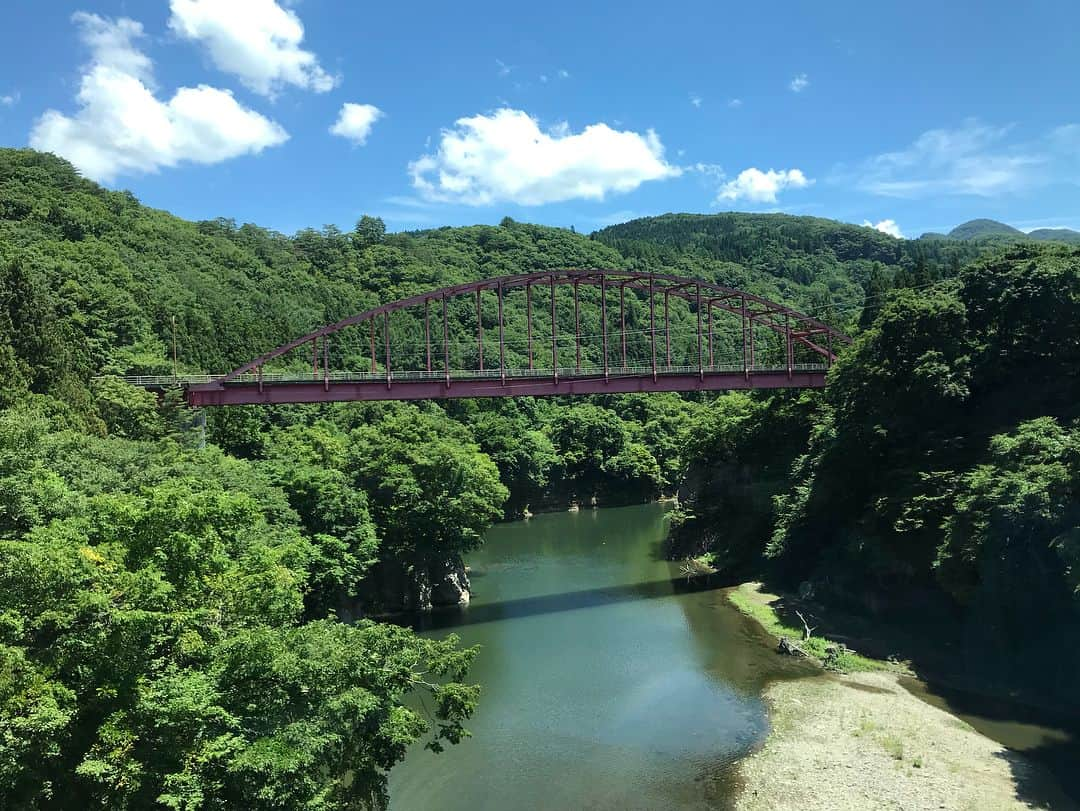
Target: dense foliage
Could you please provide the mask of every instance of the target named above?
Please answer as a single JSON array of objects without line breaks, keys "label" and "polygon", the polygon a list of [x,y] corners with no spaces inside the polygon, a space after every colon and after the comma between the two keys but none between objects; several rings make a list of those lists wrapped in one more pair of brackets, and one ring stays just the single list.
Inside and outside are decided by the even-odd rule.
[{"label": "dense foliage", "polygon": [[[1000,649],[993,660],[999,674],[1012,675],[1051,652],[1075,650],[1080,634],[1080,593],[1077,588],[1080,547],[1080,469],[1077,458],[1080,412],[1080,250],[1030,245],[1014,247],[969,265],[954,282],[928,289],[894,291],[871,323],[837,364],[823,398],[748,400],[716,406],[697,447],[703,495],[738,464],[753,465],[750,477],[771,483],[772,504],[759,502],[758,525],[772,530],[749,539],[700,537],[714,520],[707,497],[698,513],[698,539],[719,556],[742,560],[764,557],[790,583],[816,581],[819,593],[859,606],[927,588],[943,590]],[[1067,666],[1040,670],[1046,686],[1065,691],[1076,663],[1066,654]],[[721,481],[721,494],[734,491]]]},{"label": "dense foliage", "polygon": [[[612,459],[586,448],[592,437],[573,430],[556,402],[455,403],[448,409],[407,405],[228,410],[211,415],[205,433],[172,393],[163,399],[121,383],[118,374],[167,372],[174,346],[180,371],[219,371],[324,322],[421,289],[536,267],[619,265],[618,253],[568,231],[515,224],[387,236],[380,221],[366,216],[347,235],[332,227],[287,236],[226,221],[188,223],[82,179],[63,160],[29,151],[1,150],[0,157],[0,769],[6,807],[377,807],[385,801],[385,773],[423,736],[433,748],[459,740],[478,693],[462,679],[474,651],[425,640],[394,626],[337,618],[425,605],[490,523],[508,509],[591,498],[643,499],[675,484],[680,468],[678,429],[690,405],[679,398],[618,398],[586,407]],[[405,700],[418,690],[434,700]]]},{"label": "dense foliage", "polygon": [[599,230],[593,238],[620,251],[632,265],[652,269],[663,267],[687,276],[703,278],[777,300],[797,302],[805,311],[844,329],[852,328],[870,286],[886,280],[904,286],[929,283],[954,273],[964,263],[978,255],[981,247],[961,242],[947,241],[899,240],[870,228],[844,224],[825,219],[777,214],[729,213],[713,215],[672,214],[633,221]]},{"label": "dense foliage", "polygon": [[[416,637],[405,629],[362,621],[347,626],[319,608],[328,593],[349,589],[355,572],[342,563],[339,546],[362,551],[374,535],[363,503],[344,504],[326,535],[312,532],[268,473],[212,448],[194,451],[171,437],[154,442],[95,437],[67,428],[56,406],[39,398],[6,410],[0,417],[0,768],[5,807],[344,808],[377,807],[385,798],[385,771],[402,758],[408,745],[436,725],[431,744],[459,740],[478,691],[460,681],[475,651]],[[429,720],[404,704],[405,696],[417,689],[432,695],[436,715]]]},{"label": "dense foliage", "polygon": [[[465,673],[476,652],[362,618],[379,612],[459,602],[468,583],[460,562],[493,520],[537,508],[644,500],[687,484],[696,494],[684,530],[719,561],[769,560],[796,580],[828,573],[876,585],[921,578],[975,607],[1012,587],[1019,609],[1024,590],[1071,610],[1077,591],[1077,256],[1058,249],[1021,249],[956,272],[988,246],[944,240],[899,241],[865,228],[781,215],[672,215],[615,226],[588,238],[564,230],[514,223],[388,235],[379,219],[364,216],[348,234],[332,226],[288,236],[228,220],[189,223],[79,178],[64,160],[26,150],[0,150],[0,775],[11,807],[364,808],[385,804],[386,772],[421,738],[432,748],[459,741],[479,695]],[[174,348],[180,372],[225,370],[310,329],[389,299],[468,280],[544,267],[643,267],[716,281],[787,302],[862,335],[840,363],[828,395],[618,396],[565,401],[525,399],[223,409],[206,414],[206,428],[170,393],[161,398],[122,383],[120,374],[169,372]],[[646,309],[634,298],[627,311],[631,358],[643,358]],[[520,301],[508,303],[512,362],[521,362]],[[582,329],[595,332],[600,313],[594,291],[582,291]],[[452,311],[453,329],[472,335],[468,301]],[[691,333],[674,331],[675,354],[696,352]],[[339,345],[339,363],[361,362],[364,348]],[[471,363],[472,341],[463,341],[454,362]],[[691,325],[689,311],[676,302],[672,322]],[[720,351],[738,337],[720,328]]]}]

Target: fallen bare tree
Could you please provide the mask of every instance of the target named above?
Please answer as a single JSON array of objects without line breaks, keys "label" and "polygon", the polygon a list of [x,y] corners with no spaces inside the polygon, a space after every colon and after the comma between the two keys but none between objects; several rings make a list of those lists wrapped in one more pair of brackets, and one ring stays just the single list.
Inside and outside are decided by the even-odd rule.
[{"label": "fallen bare tree", "polygon": [[791,656],[796,656],[809,658],[810,654],[797,644],[791,641],[788,637],[785,636],[780,638],[777,649],[779,653]]}]

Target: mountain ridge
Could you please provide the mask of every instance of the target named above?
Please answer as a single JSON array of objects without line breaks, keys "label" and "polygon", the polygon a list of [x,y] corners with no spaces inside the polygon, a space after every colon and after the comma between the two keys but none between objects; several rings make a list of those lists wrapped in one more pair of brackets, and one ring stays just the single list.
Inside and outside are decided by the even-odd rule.
[{"label": "mountain ridge", "polygon": [[960,224],[945,234],[934,232],[926,232],[918,238],[922,240],[931,240],[948,239],[962,241],[986,240],[1035,241],[1047,241],[1080,244],[1080,231],[1067,228],[1041,228],[1026,232],[1000,221],[987,218],[976,218]]}]

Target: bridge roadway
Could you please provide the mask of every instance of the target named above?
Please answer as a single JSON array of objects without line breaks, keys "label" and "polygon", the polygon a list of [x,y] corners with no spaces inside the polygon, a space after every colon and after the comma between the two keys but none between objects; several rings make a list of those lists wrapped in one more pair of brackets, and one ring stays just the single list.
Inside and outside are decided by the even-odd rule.
[{"label": "bridge roadway", "polygon": [[728,365],[707,367],[687,366],[660,367],[654,373],[651,367],[609,367],[606,377],[602,368],[521,369],[440,371],[403,371],[387,373],[321,371],[317,374],[242,374],[225,381],[209,375],[127,377],[126,382],[146,388],[184,387],[188,403],[193,407],[350,401],[407,400],[521,396],[585,395],[648,392],[673,392],[824,387],[828,365],[822,364],[793,364],[789,367]]}]

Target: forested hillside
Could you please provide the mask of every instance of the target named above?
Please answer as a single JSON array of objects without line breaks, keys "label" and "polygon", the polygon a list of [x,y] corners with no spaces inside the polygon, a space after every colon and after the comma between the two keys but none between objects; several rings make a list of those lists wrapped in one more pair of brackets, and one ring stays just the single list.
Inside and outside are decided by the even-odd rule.
[{"label": "forested hillside", "polygon": [[[361,617],[467,601],[469,585],[461,560],[493,521],[534,508],[643,501],[688,483],[698,496],[680,533],[721,564],[751,562],[783,577],[872,587],[915,578],[971,606],[1019,583],[1063,611],[1075,589],[1077,255],[1060,249],[1020,249],[959,271],[991,247],[945,240],[902,242],[867,228],[783,215],[668,215],[605,229],[591,237],[518,222],[387,235],[380,220],[364,216],[349,233],[330,226],[288,236],[227,220],[189,223],[80,178],[67,162],[30,150],[0,150],[0,777],[16,806],[323,808],[378,806],[385,800],[386,773],[416,739],[436,748],[459,741],[479,695],[466,676],[474,652]],[[174,393],[162,398],[121,383],[119,375],[170,372],[175,344],[180,372],[224,371],[312,328],[392,299],[457,282],[544,267],[638,267],[705,278],[787,302],[860,337],[840,362],[827,395],[643,397],[223,409],[209,412],[204,434]],[[429,715],[403,700],[414,689],[430,694]],[[995,549],[1021,524],[1005,568]],[[725,525],[721,510],[740,503],[739,526]],[[598,318],[592,298],[583,294],[583,323]]]},{"label": "forested hillside", "polygon": [[[565,230],[516,224],[387,236],[379,220],[364,217],[349,234],[330,227],[287,236],[227,221],[188,223],[79,178],[66,161],[27,150],[2,150],[0,164],[0,604],[3,608],[0,778],[15,806],[346,807],[383,804],[387,771],[419,737],[435,748],[459,740],[478,694],[464,679],[473,652],[419,640],[406,630],[365,620],[343,625],[336,617],[467,601],[469,585],[460,561],[491,522],[528,504],[644,500],[674,486],[681,467],[681,436],[696,405],[674,396],[562,404],[527,400],[430,406],[396,404],[232,410],[210,415],[205,439],[175,395],[163,399],[121,383],[118,374],[169,371],[174,344],[181,371],[221,371],[319,324],[422,289],[531,268],[620,265],[616,251]],[[416,689],[431,694],[422,713],[403,699]]]},{"label": "forested hillside", "polygon": [[[854,609],[902,617],[938,606],[937,623],[953,623],[971,646],[954,666],[977,673],[981,685],[1011,688],[1021,684],[1072,703],[1080,644],[1080,250],[1027,244],[971,263],[955,280],[927,289],[895,292],[834,368],[823,396],[727,397],[712,409],[693,440],[690,515],[679,534],[687,549],[705,550],[721,565],[748,564],[793,588],[806,581],[819,598]],[[745,514],[732,526],[728,516],[741,505]]]},{"label": "forested hillside", "polygon": [[794,301],[842,327],[857,319],[866,291],[887,284],[906,286],[922,284],[950,275],[981,252],[979,247],[964,243],[897,239],[869,228],[824,219],[777,214],[726,213],[713,215],[673,214],[636,220],[602,229],[592,236],[598,241],[615,248],[633,264],[650,268],[676,268],[691,276],[699,275],[775,299]]}]

